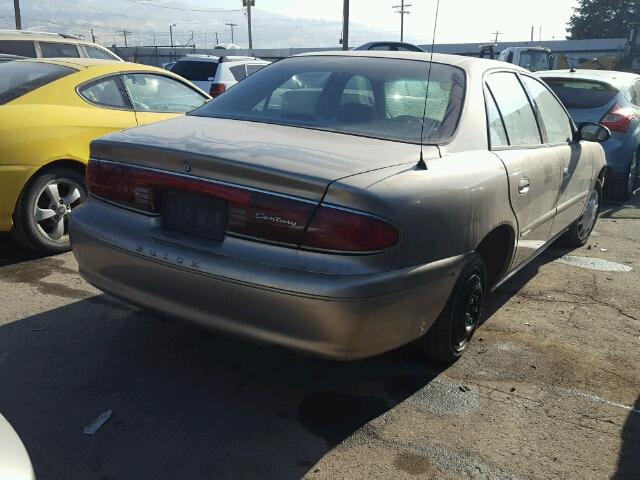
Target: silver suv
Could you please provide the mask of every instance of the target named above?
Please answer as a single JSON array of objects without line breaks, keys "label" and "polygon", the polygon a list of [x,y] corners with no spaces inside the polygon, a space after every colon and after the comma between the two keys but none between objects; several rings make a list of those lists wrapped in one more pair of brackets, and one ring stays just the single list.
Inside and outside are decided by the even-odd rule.
[{"label": "silver suv", "polygon": [[203,90],[210,93],[211,97],[216,97],[243,79],[267,65],[271,62],[248,56],[214,56],[193,54],[180,58],[171,68],[172,72],[182,76],[196,85]]},{"label": "silver suv", "polygon": [[89,58],[122,61],[122,59],[107,49],[97,44],[80,40],[72,35],[53,33],[33,32],[17,30],[0,30],[0,54],[6,54],[34,58],[52,58],[57,57],[80,58]]}]

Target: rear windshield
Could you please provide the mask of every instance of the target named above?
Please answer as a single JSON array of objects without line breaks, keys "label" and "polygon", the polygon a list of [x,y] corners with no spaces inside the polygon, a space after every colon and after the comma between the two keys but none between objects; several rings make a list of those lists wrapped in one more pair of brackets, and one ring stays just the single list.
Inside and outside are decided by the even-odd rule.
[{"label": "rear windshield", "polygon": [[400,59],[330,56],[285,58],[248,77],[236,86],[191,114],[201,116],[235,119],[304,127],[414,143],[419,143],[424,118],[424,142],[429,143],[442,143],[451,138],[458,122],[465,90],[465,76],[463,71],[455,67],[433,63],[428,90],[428,99],[425,103],[429,62]]},{"label": "rear windshield", "polygon": [[0,104],[4,104],[24,95],[51,82],[75,72],[74,69],[64,66],[34,62],[20,61],[14,61],[0,64]]},{"label": "rear windshield", "polygon": [[30,40],[2,40],[0,43],[0,53],[7,54],[22,56],[31,58],[36,57],[34,42]]},{"label": "rear windshield", "polygon": [[218,65],[218,63],[213,62],[191,61],[178,61],[171,69],[172,72],[177,74],[188,80],[197,81],[206,81],[211,77],[215,77]]},{"label": "rear windshield", "polygon": [[601,107],[610,102],[620,91],[607,84],[596,81],[577,79],[551,78],[544,78],[544,80],[558,96],[567,108],[582,109],[587,109]]}]

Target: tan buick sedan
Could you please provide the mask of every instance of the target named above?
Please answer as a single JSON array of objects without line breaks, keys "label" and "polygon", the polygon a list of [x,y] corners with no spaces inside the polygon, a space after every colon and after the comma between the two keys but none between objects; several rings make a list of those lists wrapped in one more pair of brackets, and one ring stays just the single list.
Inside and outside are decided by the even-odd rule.
[{"label": "tan buick sedan", "polygon": [[133,304],[209,329],[274,343],[338,359],[366,358],[420,338],[428,355],[439,361],[453,361],[463,353],[482,317],[487,291],[514,274],[558,237],[573,246],[585,243],[597,218],[605,163],[600,142],[609,137],[608,129],[591,123],[577,129],[556,96],[532,73],[506,63],[454,56],[390,52],[330,52],[289,58],[265,67],[210,103],[179,119],[113,134],[93,142],[87,174],[88,200],[74,211],[69,232],[82,275],[100,289]]}]

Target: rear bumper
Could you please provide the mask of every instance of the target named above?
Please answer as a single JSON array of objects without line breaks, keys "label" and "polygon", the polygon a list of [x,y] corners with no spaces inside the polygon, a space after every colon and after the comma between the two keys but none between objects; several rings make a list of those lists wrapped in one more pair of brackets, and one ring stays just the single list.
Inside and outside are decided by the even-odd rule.
[{"label": "rear bumper", "polygon": [[602,144],[606,156],[607,174],[612,180],[614,175],[616,180],[620,178],[625,178],[634,155],[638,148],[638,141],[631,135],[622,134],[618,133],[614,133],[611,138]]},{"label": "rear bumper", "polygon": [[134,232],[109,228],[109,232],[92,217],[90,202],[74,211],[71,227],[72,245],[82,276],[99,289],[132,304],[209,329],[285,346],[330,358],[345,360],[366,357],[387,351],[414,340],[425,333],[442,310],[465,260],[462,255],[419,266],[365,275],[326,274],[285,268],[221,256],[172,244],[162,240],[146,237],[142,247]]}]

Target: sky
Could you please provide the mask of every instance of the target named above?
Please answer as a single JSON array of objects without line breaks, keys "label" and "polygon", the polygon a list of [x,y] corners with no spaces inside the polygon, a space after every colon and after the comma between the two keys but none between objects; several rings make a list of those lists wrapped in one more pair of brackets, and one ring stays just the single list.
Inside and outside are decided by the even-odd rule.
[{"label": "sky", "polygon": [[[106,44],[123,43],[123,27],[130,31],[129,45],[169,44],[168,25],[174,23],[174,35],[178,44],[185,44],[195,37],[200,48],[218,32],[221,42],[231,42],[230,29],[224,23],[233,22],[237,24],[235,43],[247,47],[246,20],[242,11],[242,0],[20,0],[25,28],[88,35],[93,28],[98,41]],[[440,0],[440,9],[435,43],[486,43],[496,38],[491,32],[500,31],[500,41],[530,40],[532,25],[538,40],[565,39],[567,22],[579,0]],[[337,47],[340,36],[343,0],[257,0],[253,16],[254,48],[287,47]],[[372,40],[399,40],[400,16],[391,8],[402,0],[350,0],[351,47]],[[405,40],[417,44],[431,44],[436,0],[406,0],[410,14],[405,16]],[[13,28],[13,0],[0,0],[0,28]]]},{"label": "sky", "polygon": [[[578,2],[574,0],[441,0],[436,43],[486,42],[495,37],[490,34],[497,30],[503,33],[498,37],[505,41],[528,40],[531,34],[531,27],[535,25],[535,39],[539,37],[542,26],[542,40],[563,39],[566,35],[566,24]],[[343,0],[256,0],[256,8],[293,17],[341,21]],[[399,4],[401,0],[351,0],[350,17],[352,22],[366,25],[394,33],[399,37],[400,23],[399,14],[393,13],[392,6]],[[404,0],[412,5],[407,9],[411,12],[405,19],[405,38],[418,43],[431,43],[436,0]],[[224,8],[236,8],[242,0],[207,0],[206,4]]]}]

